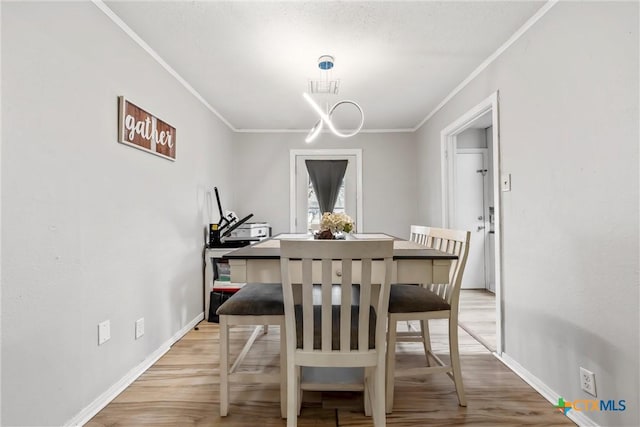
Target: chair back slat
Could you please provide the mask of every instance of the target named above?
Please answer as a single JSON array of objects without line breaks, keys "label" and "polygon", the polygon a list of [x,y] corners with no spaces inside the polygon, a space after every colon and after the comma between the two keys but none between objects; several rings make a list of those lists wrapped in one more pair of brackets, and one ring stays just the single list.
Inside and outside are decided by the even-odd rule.
[{"label": "chair back slat", "polygon": [[322,259],[322,273],[321,296],[321,347],[323,352],[331,351],[332,345],[332,259]]},{"label": "chair back slat", "polygon": [[344,259],[341,264],[342,277],[341,284],[341,289],[342,295],[340,307],[340,352],[349,352],[351,347],[351,336],[350,331],[352,319],[353,291],[353,278],[352,259]]},{"label": "chair back slat", "polygon": [[[363,309],[359,309],[359,326],[369,325],[369,320],[370,310],[363,308],[368,308],[371,304],[372,299],[371,278],[371,259],[363,259],[361,262],[361,280],[359,306]],[[369,337],[369,328],[359,327],[358,332],[358,349],[365,352],[368,347]]]},{"label": "chair back slat", "polygon": [[303,336],[303,349],[311,351],[313,348],[313,336],[314,324],[313,301],[312,259],[302,259],[302,293],[303,323],[304,327]]},{"label": "chair back slat", "polygon": [[[314,241],[282,239],[280,243],[282,283],[285,309],[285,329],[287,342],[296,343],[300,332],[303,340],[296,351],[323,353],[323,358],[347,357],[354,352],[370,352],[370,322],[374,321],[375,341],[374,350],[384,352],[389,292],[392,268],[393,244],[392,239],[376,240]],[[315,292],[320,291],[320,298],[316,298],[315,319],[314,325],[314,277],[312,273],[314,269],[320,272],[320,280],[315,276]],[[337,284],[331,278],[336,277],[336,268],[340,268],[341,278]],[[301,331],[297,330],[300,325],[295,312],[302,313]],[[296,288],[302,287],[300,298],[296,298]],[[371,307],[376,312],[375,317],[370,316]],[[337,285],[341,288],[339,293],[332,289]],[[358,331],[356,337],[352,336],[352,328]],[[355,301],[352,296],[359,293],[359,297]],[[356,319],[352,313],[358,312]]]}]

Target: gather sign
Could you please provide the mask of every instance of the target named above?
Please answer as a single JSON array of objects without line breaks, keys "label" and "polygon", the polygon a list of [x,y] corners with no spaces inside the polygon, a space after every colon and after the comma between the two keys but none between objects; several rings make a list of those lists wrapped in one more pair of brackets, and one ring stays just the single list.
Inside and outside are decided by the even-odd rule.
[{"label": "gather sign", "polygon": [[119,104],[118,131],[118,142],[138,148],[168,159],[174,161],[176,154],[176,132],[175,128],[127,100],[122,95],[118,98]]}]

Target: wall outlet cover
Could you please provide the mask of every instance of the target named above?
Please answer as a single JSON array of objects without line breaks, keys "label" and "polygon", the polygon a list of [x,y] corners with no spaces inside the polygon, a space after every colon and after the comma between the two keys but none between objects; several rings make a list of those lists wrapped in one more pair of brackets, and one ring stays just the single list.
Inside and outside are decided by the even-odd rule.
[{"label": "wall outlet cover", "polygon": [[592,372],[580,366],[580,376],[581,386],[582,390],[596,397],[597,397],[595,379],[595,374]]}]

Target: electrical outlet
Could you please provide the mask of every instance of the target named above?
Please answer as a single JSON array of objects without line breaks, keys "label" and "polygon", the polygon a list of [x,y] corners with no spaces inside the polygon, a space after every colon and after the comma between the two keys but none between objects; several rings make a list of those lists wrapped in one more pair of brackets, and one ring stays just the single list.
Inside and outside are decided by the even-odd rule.
[{"label": "electrical outlet", "polygon": [[584,368],[580,367],[581,389],[595,397],[597,396],[596,390],[595,377],[594,373]]},{"label": "electrical outlet", "polygon": [[107,320],[98,324],[98,344],[101,345],[103,344],[110,339],[110,322],[111,321]]},{"label": "electrical outlet", "polygon": [[137,339],[143,336],[144,334],[144,318],[139,318],[135,323],[135,339]]}]

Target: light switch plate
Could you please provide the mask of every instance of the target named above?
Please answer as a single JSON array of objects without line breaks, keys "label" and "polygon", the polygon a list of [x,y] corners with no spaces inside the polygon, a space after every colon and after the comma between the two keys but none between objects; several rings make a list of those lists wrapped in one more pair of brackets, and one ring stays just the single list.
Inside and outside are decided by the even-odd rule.
[{"label": "light switch plate", "polygon": [[501,189],[504,193],[505,192],[511,191],[511,175],[508,173],[506,173],[501,175]]},{"label": "light switch plate", "polygon": [[110,339],[110,322],[111,321],[107,320],[100,323],[99,322],[98,329],[98,344],[101,345],[103,344]]},{"label": "light switch plate", "polygon": [[145,327],[144,322],[144,318],[139,318],[135,323],[135,339],[137,339],[143,336],[144,334],[144,329]]}]

